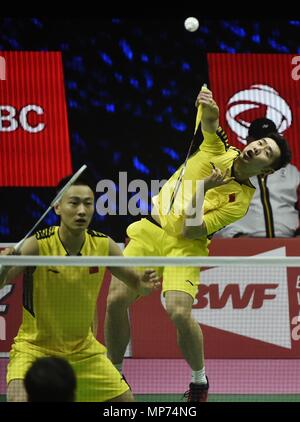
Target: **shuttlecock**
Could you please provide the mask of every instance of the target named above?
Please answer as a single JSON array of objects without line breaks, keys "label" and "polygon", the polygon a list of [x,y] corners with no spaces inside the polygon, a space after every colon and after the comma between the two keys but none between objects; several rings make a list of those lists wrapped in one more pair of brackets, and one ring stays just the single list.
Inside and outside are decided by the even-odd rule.
[{"label": "shuttlecock", "polygon": [[199,25],[199,22],[197,18],[193,17],[189,17],[184,21],[184,25],[185,29],[189,31],[190,32],[194,32],[198,29]]}]

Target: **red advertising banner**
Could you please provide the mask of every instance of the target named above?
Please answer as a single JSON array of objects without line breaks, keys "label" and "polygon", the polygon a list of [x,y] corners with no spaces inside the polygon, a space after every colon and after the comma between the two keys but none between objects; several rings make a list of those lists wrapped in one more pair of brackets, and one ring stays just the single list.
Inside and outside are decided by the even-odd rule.
[{"label": "red advertising banner", "polygon": [[1,52],[0,105],[0,186],[55,186],[60,179],[72,172],[68,125],[61,52]]},{"label": "red advertising banner", "polygon": [[[193,317],[201,324],[205,340],[205,354],[207,358],[300,358],[300,265],[299,268],[270,267],[223,267],[207,268],[201,272],[201,283],[197,297],[193,307]],[[183,357],[176,343],[176,332],[164,308],[164,300],[159,291],[155,294],[141,299],[132,306],[131,315],[132,348],[133,356],[139,358],[178,358]],[[211,242],[210,255],[221,256],[298,256],[300,239],[216,239]]]},{"label": "red advertising banner", "polygon": [[22,281],[22,277],[18,277],[14,282],[3,287],[0,291],[0,352],[7,352],[9,351],[14,338],[17,333],[22,320],[22,294],[23,290]]},{"label": "red advertising banner", "polygon": [[300,83],[296,66],[295,56],[290,54],[215,54],[209,53],[208,59],[210,87],[220,108],[220,122],[227,134],[231,144],[241,149],[244,147],[249,125],[252,120],[261,117],[267,117],[274,121],[279,132],[289,141],[293,154],[293,163],[300,169],[300,146],[299,142],[300,124],[300,109],[299,105],[300,89]]}]

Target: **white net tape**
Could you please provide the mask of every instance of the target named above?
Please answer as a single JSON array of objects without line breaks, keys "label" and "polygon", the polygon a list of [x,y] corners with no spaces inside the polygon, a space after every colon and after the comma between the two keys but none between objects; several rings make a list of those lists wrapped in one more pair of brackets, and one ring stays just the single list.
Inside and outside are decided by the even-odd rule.
[{"label": "white net tape", "polygon": [[122,266],[131,267],[139,266],[143,267],[156,266],[156,267],[171,266],[177,267],[186,266],[196,267],[201,266],[207,267],[222,266],[240,266],[244,265],[257,266],[296,267],[300,267],[300,256],[286,257],[278,257],[274,256],[270,257],[245,257],[237,256],[215,257],[137,257],[107,256],[92,256],[88,257],[68,256],[69,257],[58,256],[0,256],[0,265],[29,266],[59,265],[66,266],[100,266],[117,267]]}]

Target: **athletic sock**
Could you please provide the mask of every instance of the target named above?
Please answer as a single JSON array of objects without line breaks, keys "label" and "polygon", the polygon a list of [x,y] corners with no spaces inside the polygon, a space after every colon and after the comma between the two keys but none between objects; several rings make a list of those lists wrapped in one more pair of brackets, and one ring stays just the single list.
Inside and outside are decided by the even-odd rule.
[{"label": "athletic sock", "polygon": [[207,384],[207,381],[205,373],[205,367],[204,367],[200,370],[196,371],[192,371],[192,383],[201,384]]}]

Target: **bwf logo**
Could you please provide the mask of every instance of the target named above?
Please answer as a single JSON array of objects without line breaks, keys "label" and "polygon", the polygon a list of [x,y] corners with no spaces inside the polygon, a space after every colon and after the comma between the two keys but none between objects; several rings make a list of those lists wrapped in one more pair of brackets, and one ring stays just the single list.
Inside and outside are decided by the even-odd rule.
[{"label": "bwf logo", "polygon": [[0,56],[0,80],[6,80],[6,62],[4,57]]},{"label": "bwf logo", "polygon": [[[265,266],[244,266],[228,266],[214,267],[201,271],[199,292],[195,300],[192,312],[193,318],[199,323],[238,335],[291,350],[293,341],[300,341],[300,325],[297,320],[298,316],[290,319],[290,303],[287,267]],[[278,258],[286,256],[286,250],[284,246],[255,255],[261,257],[273,256]],[[162,295],[161,300],[165,307],[165,300]]]},{"label": "bwf logo", "polygon": [[[285,348],[291,350],[291,333],[287,269],[283,267],[256,267],[252,266],[228,267],[214,267],[201,272],[201,283],[198,296],[192,312],[195,319],[200,323],[246,337]],[[256,255],[261,257],[274,256],[278,257],[286,256],[285,246]]]}]

